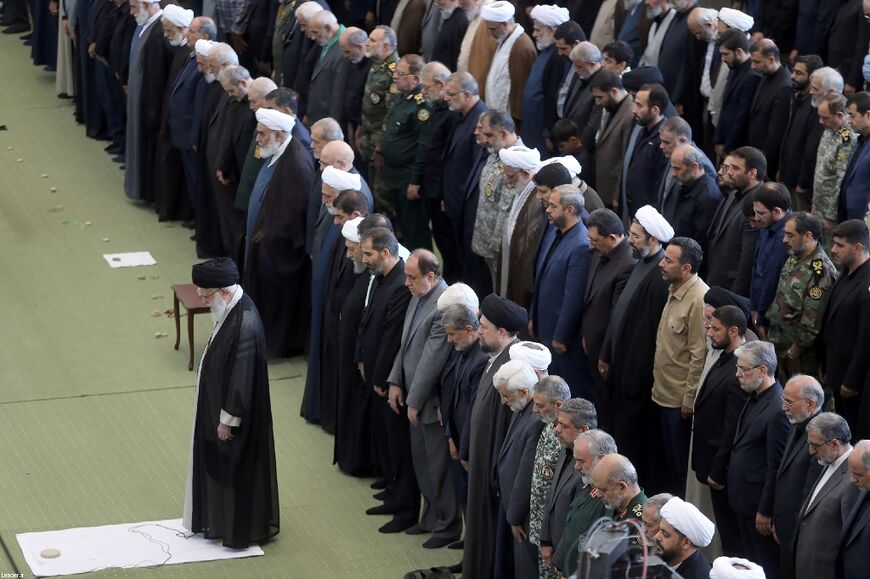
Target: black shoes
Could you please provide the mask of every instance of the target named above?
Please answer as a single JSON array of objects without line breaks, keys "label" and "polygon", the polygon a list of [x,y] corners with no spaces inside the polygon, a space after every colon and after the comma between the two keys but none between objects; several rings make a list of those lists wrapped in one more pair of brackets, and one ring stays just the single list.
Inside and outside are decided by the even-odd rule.
[{"label": "black shoes", "polygon": [[403,520],[395,518],[378,529],[380,533],[389,534],[399,533],[406,530],[415,525],[414,520]]},{"label": "black shoes", "polygon": [[7,28],[2,31],[3,34],[21,34],[30,30],[30,26],[25,23],[17,23],[15,24],[10,24]]},{"label": "black shoes", "polygon": [[365,513],[367,515],[390,515],[395,514],[396,510],[384,505],[379,505],[381,506],[372,507],[366,510]]},{"label": "black shoes", "polygon": [[376,490],[381,490],[386,488],[389,482],[385,479],[378,479],[371,483],[369,488]]},{"label": "black shoes", "polygon": [[423,548],[428,549],[437,549],[442,548],[455,542],[455,538],[431,537],[422,544]]}]

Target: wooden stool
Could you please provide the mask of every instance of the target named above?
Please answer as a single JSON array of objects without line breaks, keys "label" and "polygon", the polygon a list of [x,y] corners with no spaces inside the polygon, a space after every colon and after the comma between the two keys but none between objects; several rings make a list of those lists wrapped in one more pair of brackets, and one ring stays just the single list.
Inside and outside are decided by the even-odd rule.
[{"label": "wooden stool", "polygon": [[190,354],[188,368],[192,372],[194,363],[194,316],[197,314],[210,312],[210,308],[204,304],[202,299],[196,292],[197,287],[193,284],[179,284],[170,286],[174,293],[173,302],[173,313],[175,318],[176,332],[176,337],[175,350],[179,350],[180,338],[180,321],[179,302],[182,304],[187,312],[187,319],[188,335]]}]

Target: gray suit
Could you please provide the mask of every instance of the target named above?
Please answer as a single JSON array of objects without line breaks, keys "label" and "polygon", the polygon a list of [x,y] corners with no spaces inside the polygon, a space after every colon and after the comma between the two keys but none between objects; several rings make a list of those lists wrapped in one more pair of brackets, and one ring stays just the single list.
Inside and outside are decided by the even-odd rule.
[{"label": "gray suit", "polygon": [[433,532],[433,536],[458,539],[461,529],[461,521],[455,489],[450,480],[450,460],[447,442],[438,419],[440,399],[438,387],[442,370],[447,361],[451,347],[446,338],[437,304],[438,299],[448,286],[442,278],[421,304],[421,298],[412,297],[405,314],[401,344],[388,379],[389,383],[402,388],[406,406],[419,411],[419,426],[410,425],[410,437],[413,466],[424,501],[420,527]]},{"label": "gray suit", "polygon": [[[316,63],[310,80],[306,114],[309,126],[322,118],[332,117],[342,125],[342,115],[344,104],[346,81],[348,74],[347,61],[343,57],[340,45],[336,41]],[[320,46],[313,49],[320,50]]]},{"label": "gray suit", "polygon": [[819,477],[804,501],[798,516],[798,525],[794,542],[796,579],[836,579],[836,559],[839,551],[842,526],[858,494],[858,489],[850,483],[850,473],[847,460],[844,460],[823,486],[811,503],[810,498],[823,473]]},{"label": "gray suit", "polygon": [[564,556],[559,548],[564,531],[567,512],[577,489],[582,483],[581,475],[575,468],[575,461],[572,454],[573,450],[568,447],[556,466],[555,473],[546,501],[543,522],[541,532],[541,544],[551,546],[555,549],[553,561],[561,561]]}]

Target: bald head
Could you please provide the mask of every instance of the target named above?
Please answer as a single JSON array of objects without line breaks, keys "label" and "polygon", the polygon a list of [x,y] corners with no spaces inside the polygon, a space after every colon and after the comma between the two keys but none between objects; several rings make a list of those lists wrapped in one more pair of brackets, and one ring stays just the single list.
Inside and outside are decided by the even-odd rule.
[{"label": "bald head", "polygon": [[368,37],[365,31],[356,27],[349,27],[344,30],[339,38],[339,43],[344,57],[352,63],[357,64],[363,61],[366,56],[366,44]]},{"label": "bald head", "polygon": [[187,34],[188,46],[194,46],[197,40],[201,39],[206,40],[214,40],[217,35],[217,29],[213,20],[209,17],[201,16],[193,19],[188,29]]},{"label": "bald head", "polygon": [[345,142],[340,140],[337,140],[326,143],[320,153],[320,159],[324,165],[331,166],[344,171],[349,172],[353,167],[353,162],[355,157],[352,148]]},{"label": "bald head", "polygon": [[601,495],[607,507],[618,512],[624,509],[633,497],[637,495],[640,491],[636,469],[625,455],[610,454],[603,457],[594,468],[592,474],[593,485]]},{"label": "bald head", "polygon": [[768,76],[775,74],[779,69],[781,65],[780,60],[780,51],[774,41],[768,38],[762,38],[753,43],[750,47],[750,53],[751,67],[760,74]]},{"label": "bald head", "polygon": [[253,112],[267,106],[265,100],[266,95],[267,95],[277,88],[276,83],[267,77],[259,77],[251,81],[248,91],[249,105]]},{"label": "bald head", "polygon": [[853,450],[848,459],[848,465],[851,475],[851,482],[861,490],[870,490],[870,440],[861,440],[855,444]]},{"label": "bald head", "polygon": [[711,42],[715,41],[718,34],[718,11],[714,9],[697,7],[691,10],[687,18],[687,24],[690,31],[697,39],[706,42]]},{"label": "bald head", "polygon": [[703,161],[703,154],[693,146],[688,144],[684,144],[676,146],[671,156],[671,166],[672,174],[676,180],[684,184],[691,184],[704,174]]}]

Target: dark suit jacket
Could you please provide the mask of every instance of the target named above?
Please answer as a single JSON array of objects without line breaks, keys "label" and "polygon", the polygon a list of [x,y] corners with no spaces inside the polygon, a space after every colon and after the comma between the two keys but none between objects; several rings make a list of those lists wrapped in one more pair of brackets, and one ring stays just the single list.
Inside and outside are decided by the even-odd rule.
[{"label": "dark suit jacket", "polygon": [[738,421],[728,472],[726,487],[729,503],[734,512],[743,517],[754,517],[758,513],[770,517],[773,513],[775,478],[782,455],[788,428],[788,422],[781,410],[782,387],[776,382],[759,396],[750,395]]},{"label": "dark suit jacket", "polygon": [[575,82],[569,91],[564,107],[564,118],[572,120],[581,132],[585,129],[590,119],[593,109],[595,105],[594,98],[589,85],[598,73],[597,71],[584,80],[578,76]]},{"label": "dark suit jacket", "polygon": [[319,45],[312,48],[316,53],[316,62],[310,78],[308,89],[308,104],[305,113],[308,119],[309,125],[325,117],[331,117],[337,120],[341,127],[346,82],[349,72],[349,61],[344,59],[340,44],[336,41],[323,56],[319,57],[321,48]]},{"label": "dark suit jacket", "polygon": [[697,395],[694,407],[693,440],[691,464],[699,482],[706,485],[708,476],[722,485],[727,481],[727,471],[731,456],[733,441],[739,415],[746,402],[747,394],[742,390],[736,377],[736,358],[734,354],[723,351],[708,373]]},{"label": "dark suit jacket", "polygon": [[[426,10],[427,4],[424,0],[410,0],[404,8],[399,24],[396,31],[397,37],[397,50],[400,55],[411,54],[421,54],[422,21]],[[450,70],[455,70],[451,66]],[[389,25],[390,21],[385,24]]]},{"label": "dark suit jacket", "polygon": [[720,286],[745,296],[749,293],[755,247],[759,232],[752,228],[743,212],[744,205],[752,205],[753,188],[745,192],[734,190],[726,194],[717,207],[706,233],[707,245],[704,249],[704,265],[706,272],[705,279],[710,287]]},{"label": "dark suit jacket", "polygon": [[864,490],[859,492],[856,499],[844,521],[840,537],[840,563],[838,567],[839,577],[843,579],[865,579],[870,578],[870,571],[867,564],[867,546],[870,542],[870,491]]},{"label": "dark suit jacket", "polygon": [[836,561],[843,525],[858,494],[858,488],[850,483],[850,473],[847,459],[834,472],[818,492],[814,500],[810,502],[813,490],[820,479],[820,474],[802,505],[798,517],[798,527],[794,543],[795,565],[798,578],[827,579],[836,579]]},{"label": "dark suit jacket", "polygon": [[824,345],[824,364],[827,385],[836,392],[844,383],[848,388],[858,391],[862,391],[867,375],[867,360],[870,355],[870,338],[867,334],[870,329],[870,269],[870,260],[861,266],[851,275],[844,273],[839,277],[832,290],[825,313],[822,331],[822,341]]},{"label": "dark suit jacket", "polygon": [[631,247],[626,238],[605,257],[596,251],[591,257],[584,298],[583,316],[581,326],[581,335],[585,343],[585,351],[593,366],[597,368],[597,362],[610,322],[611,313],[624,288],[636,261],[633,256]]},{"label": "dark suit jacket", "polygon": [[806,433],[806,427],[811,418],[791,426],[780,465],[777,471],[774,505],[773,523],[780,541],[781,549],[791,552],[797,521],[797,514],[811,486],[822,469],[815,459],[809,454]]},{"label": "dark suit jacket", "polygon": [[[572,448],[567,448],[560,459],[556,466],[555,473],[546,501],[544,509],[544,516],[541,528],[540,539],[542,545],[548,545],[553,547],[558,551],[561,543],[566,521],[566,514],[577,489],[582,483],[581,474],[576,470]],[[554,561],[562,559],[554,553]]]},{"label": "dark suit jacket", "polygon": [[[555,340],[565,344],[575,344],[579,338],[580,329],[584,308],[584,295],[591,256],[586,228],[582,221],[578,221],[576,225],[566,232],[547,260],[543,261],[535,273],[535,292],[532,303],[531,316],[534,322],[535,335],[541,337],[545,344]],[[541,256],[546,256],[553,243],[543,243],[539,251]]]},{"label": "dark suit jacket", "polygon": [[732,69],[729,73],[722,107],[715,137],[715,143],[724,145],[726,151],[730,151],[747,143],[749,113],[753,98],[762,76],[751,68],[751,62],[748,58],[744,63]]},{"label": "dark suit jacket", "polygon": [[537,443],[544,425],[537,414],[532,413],[533,404],[531,400],[521,411],[513,413],[506,436],[502,444],[498,457],[497,466],[498,483],[501,503],[506,515],[507,522],[512,525],[525,525],[529,514],[532,474]]},{"label": "dark suit jacket", "polygon": [[705,173],[693,182],[686,184],[681,184],[678,190],[678,194],[669,196],[663,207],[662,214],[669,223],[673,226],[676,236],[688,237],[698,241],[706,250],[707,242],[707,231],[722,197],[714,177]]},{"label": "dark suit jacket", "polygon": [[488,355],[481,351],[478,340],[468,350],[461,352],[452,350],[444,367],[440,383],[441,408],[445,434],[448,438],[452,438],[459,452],[461,459],[468,460],[468,420],[478,384],[488,361]]},{"label": "dark suit jacket", "polygon": [[189,150],[197,143],[199,127],[194,121],[195,98],[198,84],[203,75],[197,69],[195,56],[191,55],[185,63],[171,88],[169,100],[169,114],[168,119],[169,133],[172,145],[181,150]]},{"label": "dark suit jacket", "polygon": [[596,165],[595,180],[595,187],[604,202],[610,206],[618,199],[623,160],[628,141],[634,122],[634,117],[632,112],[633,100],[629,93],[620,104],[617,110],[611,117],[607,125],[600,133],[595,146],[595,161]]},{"label": "dark suit jacket", "polygon": [[455,232],[463,232],[463,227],[465,199],[468,177],[474,167],[479,156],[477,152],[481,148],[475,141],[474,130],[479,116],[489,108],[481,99],[465,116],[455,113],[457,120],[447,144],[444,156],[444,167],[442,179],[442,194],[449,218],[453,224]]},{"label": "dark suit jacket", "polygon": [[751,106],[749,110],[747,144],[757,148],[766,154],[769,152],[767,145],[770,132],[769,128],[774,111],[788,107],[788,102],[791,96],[792,84],[788,68],[783,64],[772,76],[764,75],[760,81],[751,102]]},{"label": "dark suit jacket", "polygon": [[363,363],[365,384],[369,387],[375,386],[387,388],[388,378],[401,343],[404,318],[411,295],[405,286],[404,261],[400,260],[386,276],[377,276],[372,289],[369,303],[365,310],[360,324],[357,342],[357,353],[356,360]]},{"label": "dark suit jacket", "polygon": [[442,23],[433,51],[432,60],[440,62],[446,66],[451,70],[455,70],[461,46],[468,24],[468,19],[465,11],[461,7],[457,7],[448,19]]},{"label": "dark suit jacket", "polygon": [[709,561],[700,549],[699,549],[688,558],[678,565],[675,570],[684,579],[705,579],[709,578],[710,571],[712,567]]}]

